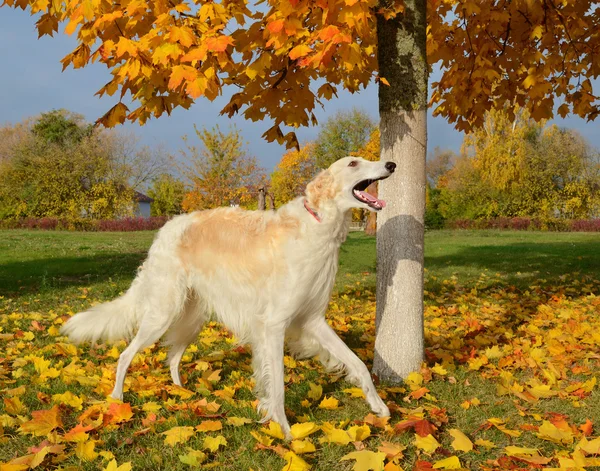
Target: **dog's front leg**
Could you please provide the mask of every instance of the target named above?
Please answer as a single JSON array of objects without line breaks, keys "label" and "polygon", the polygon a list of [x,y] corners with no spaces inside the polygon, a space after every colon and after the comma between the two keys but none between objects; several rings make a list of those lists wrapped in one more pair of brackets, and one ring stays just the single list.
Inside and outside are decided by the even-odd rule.
[{"label": "dog's front leg", "polygon": [[370,374],[368,370],[364,364],[356,355],[343,341],[328,324],[324,317],[317,317],[306,324],[305,328],[309,334],[318,342],[324,350],[344,365],[347,375],[347,380],[361,387],[373,412],[380,416],[390,416],[389,409],[378,395]]},{"label": "dog's front leg", "polygon": [[284,366],[283,362],[284,352],[284,338],[285,326],[267,324],[259,337],[253,343],[253,354],[256,358],[253,364],[260,369],[254,372],[257,383],[261,385],[262,393],[265,397],[260,397],[259,410],[265,413],[262,421],[272,420],[279,423],[287,439],[291,439],[290,428],[285,414],[284,399]]}]

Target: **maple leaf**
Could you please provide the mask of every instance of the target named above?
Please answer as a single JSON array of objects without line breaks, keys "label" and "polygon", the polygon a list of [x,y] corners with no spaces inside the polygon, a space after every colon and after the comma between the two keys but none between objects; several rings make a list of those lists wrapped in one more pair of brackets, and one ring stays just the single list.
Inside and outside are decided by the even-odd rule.
[{"label": "maple leaf", "polygon": [[280,424],[272,420],[269,423],[269,424],[268,428],[261,428],[261,431],[267,435],[276,438],[283,440],[285,439],[285,437],[280,425]]},{"label": "maple leaf", "polygon": [[304,423],[295,424],[291,426],[291,434],[294,439],[300,439],[304,438],[317,431],[321,429],[319,426],[311,422],[306,422]]},{"label": "maple leaf", "polygon": [[469,438],[461,431],[457,429],[450,429],[449,432],[454,439],[451,445],[454,450],[459,451],[470,452],[473,448],[473,444]]},{"label": "maple leaf", "polygon": [[350,436],[351,440],[355,442],[364,440],[370,436],[371,432],[370,428],[367,424],[360,426],[351,426],[347,431],[348,435]]},{"label": "maple leaf", "polygon": [[375,452],[368,450],[364,450],[360,451],[356,451],[343,456],[340,461],[354,459],[356,461],[353,467],[353,471],[383,471],[384,467],[385,453],[379,452]]},{"label": "maple leaf", "polygon": [[311,453],[316,451],[314,444],[308,440],[294,440],[289,444],[292,451],[298,454]]},{"label": "maple leaf", "polygon": [[98,123],[100,123],[109,128],[115,126],[124,122],[128,111],[129,111],[128,107],[124,104],[120,102],[114,106],[104,115],[98,119]]},{"label": "maple leaf", "polygon": [[512,446],[506,446],[505,449],[505,453],[509,456],[514,457],[529,463],[541,465],[546,464],[552,460],[552,458],[545,458],[540,455],[538,450],[534,448],[528,448]]},{"label": "maple leaf", "polygon": [[431,435],[427,435],[426,437],[422,437],[418,435],[415,435],[415,439],[414,443],[416,447],[430,454],[435,452],[440,446],[439,442]]},{"label": "maple leaf", "polygon": [[227,440],[222,435],[218,435],[215,437],[206,437],[203,442],[203,449],[207,449],[214,453],[218,450],[220,446],[227,446]]},{"label": "maple leaf", "polygon": [[236,427],[242,426],[246,424],[252,423],[252,420],[247,418],[243,418],[230,416],[231,417],[227,417],[227,423]]},{"label": "maple leaf", "polygon": [[309,387],[310,389],[307,395],[308,398],[314,400],[312,401],[316,401],[320,399],[323,393],[323,390],[321,385],[317,385],[313,383],[309,382]]},{"label": "maple leaf", "polygon": [[110,423],[117,424],[129,421],[133,416],[133,412],[129,403],[118,403],[114,402],[110,404],[110,405],[106,413],[106,418]]},{"label": "maple leaf", "polygon": [[119,466],[117,465],[117,461],[113,458],[109,463],[106,468],[103,469],[103,471],[131,471],[132,467],[131,463],[129,462],[124,463]]},{"label": "maple leaf", "polygon": [[187,442],[191,436],[193,436],[195,433],[194,427],[188,426],[179,426],[169,429],[168,431],[162,432],[162,435],[165,435],[164,443],[174,447],[176,444],[183,443]]},{"label": "maple leaf", "polygon": [[286,452],[283,457],[286,461],[286,465],[282,469],[282,471],[306,471],[310,469],[310,465],[304,461],[301,457],[297,456],[294,452]]},{"label": "maple leaf", "polygon": [[195,431],[202,432],[217,431],[222,429],[222,424],[221,422],[217,420],[218,421],[203,421],[202,423],[195,427]]},{"label": "maple leaf", "polygon": [[543,421],[543,424],[539,427],[537,435],[539,438],[557,443],[571,444],[574,438],[573,434],[571,430],[564,430],[560,429],[550,422],[548,421]]},{"label": "maple leaf", "polygon": [[339,408],[339,401],[336,399],[332,397],[325,397],[320,403],[318,407],[322,409],[334,410]]},{"label": "maple leaf", "polygon": [[88,440],[89,436],[86,432],[93,430],[94,427],[91,425],[83,426],[81,422],[79,424],[70,430],[63,436],[63,440],[70,442],[84,442]]},{"label": "maple leaf", "polygon": [[92,461],[97,458],[98,454],[94,449],[95,447],[95,441],[79,441],[75,449],[76,456],[80,459],[84,461]]},{"label": "maple leaf", "polygon": [[201,451],[190,449],[188,449],[188,453],[184,455],[179,455],[179,459],[181,462],[190,466],[196,467],[203,463],[207,458],[206,454]]},{"label": "maple leaf", "polygon": [[454,456],[453,456],[437,461],[433,464],[433,469],[462,469],[462,466],[458,457]]},{"label": "maple leaf", "polygon": [[56,428],[61,427],[62,424],[58,407],[55,404],[51,409],[32,412],[32,419],[24,423],[19,427],[19,431],[23,433],[31,434],[35,436],[44,436],[46,435]]},{"label": "maple leaf", "polygon": [[341,429],[335,428],[331,423],[325,422],[321,427],[322,431],[324,432],[325,436],[320,438],[320,442],[335,443],[341,445],[345,445],[350,443],[351,439],[347,432]]}]

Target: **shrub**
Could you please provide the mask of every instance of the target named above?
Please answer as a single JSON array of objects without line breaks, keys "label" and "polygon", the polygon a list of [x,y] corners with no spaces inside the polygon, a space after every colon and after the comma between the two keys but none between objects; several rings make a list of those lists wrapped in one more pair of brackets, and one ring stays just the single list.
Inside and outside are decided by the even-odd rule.
[{"label": "shrub", "polygon": [[600,232],[600,219],[577,220],[573,220],[554,218],[544,218],[544,219],[525,217],[515,217],[511,218],[503,217],[498,218],[484,219],[456,219],[446,223],[446,227],[450,229],[475,230],[473,229],[526,230],[538,230],[562,232]]},{"label": "shrub", "polygon": [[62,218],[34,218],[12,219],[0,220],[0,229],[23,229],[46,230],[94,231],[106,232],[113,231],[135,231],[156,230],[163,226],[169,218],[166,216],[158,216],[147,218],[132,218],[96,220],[83,218],[72,219]]}]

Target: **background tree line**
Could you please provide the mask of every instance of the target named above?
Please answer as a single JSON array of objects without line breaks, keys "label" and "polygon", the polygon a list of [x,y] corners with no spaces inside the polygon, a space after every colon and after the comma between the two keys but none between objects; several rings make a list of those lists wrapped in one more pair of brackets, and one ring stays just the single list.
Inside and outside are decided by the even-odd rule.
[{"label": "background tree line", "polygon": [[[135,135],[96,128],[85,122],[82,117],[64,110],[53,111],[17,124],[0,128],[0,218],[49,217],[107,219],[131,215],[135,190],[153,197],[152,216],[170,215],[222,206],[236,205],[256,210],[259,189],[264,188],[276,208],[303,194],[306,185],[320,169],[347,155],[359,155],[377,161],[380,151],[379,129],[369,115],[358,109],[338,112],[322,125],[315,140],[285,154],[269,176],[254,156],[249,155],[239,129],[195,129],[195,136],[183,138],[183,146],[177,159],[161,148],[140,147]],[[600,155],[576,131],[536,122],[523,109],[514,116],[502,111],[489,112],[482,127],[466,135],[460,152],[435,148],[427,160],[427,228],[441,228],[449,221],[527,216],[542,219],[586,219],[600,216]],[[354,220],[367,220],[367,232],[374,233],[376,229],[376,214],[355,210]],[[374,185],[367,190],[375,194],[378,188]]]},{"label": "background tree line", "polygon": [[494,111],[487,113],[483,126],[465,136],[460,155],[439,149],[435,149],[427,164],[428,185],[426,223],[430,227],[442,227],[446,221],[523,217],[535,218],[544,221],[555,219],[581,219],[596,218],[600,216],[600,153],[590,145],[577,131],[543,123],[536,123],[524,109],[511,116],[505,111]]}]

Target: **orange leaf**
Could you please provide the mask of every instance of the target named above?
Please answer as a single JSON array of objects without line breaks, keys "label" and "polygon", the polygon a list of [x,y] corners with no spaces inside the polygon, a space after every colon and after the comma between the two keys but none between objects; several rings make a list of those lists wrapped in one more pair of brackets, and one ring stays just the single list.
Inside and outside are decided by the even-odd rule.
[{"label": "orange leaf", "polygon": [[133,417],[133,413],[130,404],[126,403],[112,403],[109,408],[105,416],[105,419],[108,418],[108,422],[115,424],[129,421]]},{"label": "orange leaf", "polygon": [[208,420],[203,422],[199,425],[195,427],[195,430],[201,432],[217,431],[222,429],[222,424],[219,420],[213,421]]},{"label": "orange leaf", "polygon": [[327,40],[331,40],[336,34],[340,33],[339,29],[335,26],[331,25],[326,27],[319,33],[319,38],[322,40],[326,41]]},{"label": "orange leaf", "polygon": [[35,436],[42,436],[46,435],[56,428],[63,426],[60,418],[58,406],[54,405],[51,409],[32,412],[32,419],[22,424],[19,429],[20,432],[33,434]]},{"label": "orange leaf", "polygon": [[588,419],[587,418],[585,424],[581,425],[579,428],[583,433],[586,436],[591,436],[593,429],[593,422]]},{"label": "orange leaf", "polygon": [[224,52],[229,45],[233,45],[234,41],[232,37],[223,35],[224,36],[213,37],[207,38],[205,42],[208,51],[217,52]]},{"label": "orange leaf", "polygon": [[267,25],[267,29],[272,33],[279,33],[283,28],[284,24],[284,20],[280,19],[272,22]]}]

